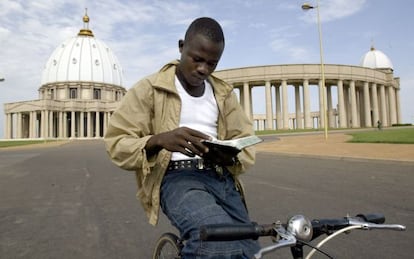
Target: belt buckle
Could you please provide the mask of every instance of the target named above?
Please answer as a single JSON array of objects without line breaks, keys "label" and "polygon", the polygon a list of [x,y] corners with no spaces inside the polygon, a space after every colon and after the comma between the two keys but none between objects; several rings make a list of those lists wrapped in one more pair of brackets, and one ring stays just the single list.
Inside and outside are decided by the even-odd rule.
[{"label": "belt buckle", "polygon": [[204,160],[202,159],[198,159],[197,161],[196,168],[200,170],[203,170],[204,168]]},{"label": "belt buckle", "polygon": [[215,165],[214,168],[217,174],[221,176],[223,176],[223,167],[219,165]]}]

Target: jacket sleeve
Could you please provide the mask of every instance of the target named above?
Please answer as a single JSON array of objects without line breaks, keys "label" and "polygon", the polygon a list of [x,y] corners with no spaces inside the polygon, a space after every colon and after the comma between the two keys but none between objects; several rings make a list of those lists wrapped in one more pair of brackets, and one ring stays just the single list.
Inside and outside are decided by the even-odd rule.
[{"label": "jacket sleeve", "polygon": [[126,170],[142,170],[144,175],[148,173],[151,165],[151,158],[147,158],[145,146],[153,131],[152,127],[151,114],[153,114],[153,94],[151,85],[145,78],[130,89],[123,98],[116,111],[112,114],[104,139],[107,152],[114,163],[118,166]]},{"label": "jacket sleeve", "polygon": [[[238,100],[234,92],[231,92],[230,96],[225,100],[225,113],[224,115],[226,127],[227,128],[226,133],[225,139],[231,139],[244,137],[249,136],[254,134],[253,126],[251,120],[247,117]],[[235,175],[241,174],[254,164],[255,160],[255,149],[253,145],[244,149],[239,153],[237,157],[240,162],[229,168],[230,171]]]}]

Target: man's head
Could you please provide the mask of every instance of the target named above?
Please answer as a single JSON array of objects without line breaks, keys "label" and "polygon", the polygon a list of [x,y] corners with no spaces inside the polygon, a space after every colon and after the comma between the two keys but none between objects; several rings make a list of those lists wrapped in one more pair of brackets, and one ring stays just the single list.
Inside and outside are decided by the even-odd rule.
[{"label": "man's head", "polygon": [[205,80],[215,69],[220,59],[224,49],[224,35],[221,27],[218,22],[211,18],[204,17],[194,20],[187,30],[185,36],[185,40],[179,40],[179,50],[181,54],[180,64],[177,69],[177,75],[182,83],[184,83],[186,87],[195,87],[202,86]]},{"label": "man's head", "polygon": [[197,34],[200,34],[204,36],[208,39],[214,42],[219,43],[223,43],[223,47],[224,46],[224,41],[225,43],[223,31],[219,23],[213,19],[208,17],[202,17],[193,21],[188,28],[185,35],[185,41],[189,40]]}]

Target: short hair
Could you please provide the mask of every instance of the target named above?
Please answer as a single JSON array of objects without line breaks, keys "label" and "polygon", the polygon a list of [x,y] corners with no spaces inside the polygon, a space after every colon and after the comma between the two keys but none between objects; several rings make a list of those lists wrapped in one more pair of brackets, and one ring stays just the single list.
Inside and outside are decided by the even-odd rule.
[{"label": "short hair", "polygon": [[221,43],[225,43],[223,30],[222,29],[219,23],[215,20],[211,18],[207,17],[200,17],[202,18],[198,18],[191,23],[187,30],[185,34],[185,39],[186,41],[195,35],[200,34],[206,37],[210,40],[214,42]]}]

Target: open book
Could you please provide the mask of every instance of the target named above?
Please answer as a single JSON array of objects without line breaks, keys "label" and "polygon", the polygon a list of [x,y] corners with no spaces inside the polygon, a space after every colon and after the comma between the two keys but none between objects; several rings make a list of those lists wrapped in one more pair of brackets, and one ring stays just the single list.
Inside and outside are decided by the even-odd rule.
[{"label": "open book", "polygon": [[227,152],[236,154],[246,147],[253,145],[254,145],[263,141],[262,139],[254,135],[250,136],[236,139],[226,140],[221,140],[215,139],[202,141],[204,142],[202,143],[211,149],[216,150],[214,149],[219,149],[224,152]]}]

